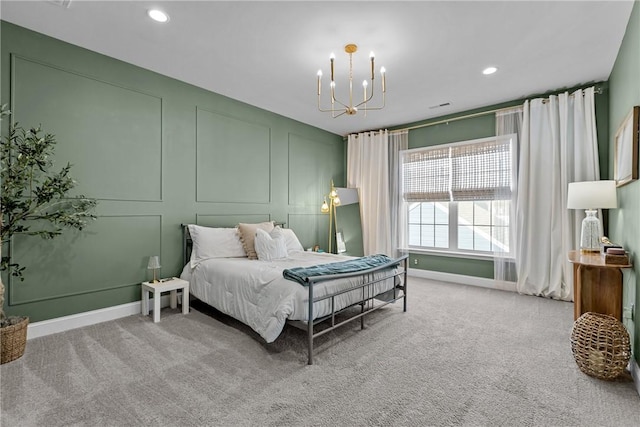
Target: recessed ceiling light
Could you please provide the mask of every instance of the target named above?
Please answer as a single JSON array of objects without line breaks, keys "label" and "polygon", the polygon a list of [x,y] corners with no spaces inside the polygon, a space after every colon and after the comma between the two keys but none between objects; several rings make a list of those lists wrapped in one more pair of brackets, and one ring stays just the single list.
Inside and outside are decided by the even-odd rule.
[{"label": "recessed ceiling light", "polygon": [[498,70],[497,69],[496,67],[488,67],[484,69],[482,73],[485,75],[489,75],[494,73]]},{"label": "recessed ceiling light", "polygon": [[69,8],[71,1],[72,0],[48,0],[49,2],[65,8]]},{"label": "recessed ceiling light", "polygon": [[149,17],[158,22],[164,23],[168,21],[169,20],[169,16],[164,12],[160,10],[156,9],[149,9],[147,13]]}]

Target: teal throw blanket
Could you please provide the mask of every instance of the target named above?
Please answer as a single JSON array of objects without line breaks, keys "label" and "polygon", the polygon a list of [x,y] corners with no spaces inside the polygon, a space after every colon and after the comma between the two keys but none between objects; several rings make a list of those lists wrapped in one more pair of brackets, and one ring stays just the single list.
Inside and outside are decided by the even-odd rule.
[{"label": "teal throw blanket", "polygon": [[312,277],[335,274],[340,274],[356,272],[366,270],[395,261],[388,256],[381,254],[377,254],[339,262],[317,265],[309,267],[298,267],[284,270],[283,273],[284,278],[294,281],[296,281],[305,286],[308,286],[308,279]]}]

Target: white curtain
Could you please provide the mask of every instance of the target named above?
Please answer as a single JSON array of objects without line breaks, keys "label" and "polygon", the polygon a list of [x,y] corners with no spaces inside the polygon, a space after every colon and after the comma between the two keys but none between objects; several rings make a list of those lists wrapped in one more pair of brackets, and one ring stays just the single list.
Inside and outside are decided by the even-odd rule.
[{"label": "white curtain", "polygon": [[[522,106],[512,108],[496,112],[496,136],[507,138],[511,138],[512,161],[511,182],[511,188],[508,194],[502,195],[505,197],[497,197],[494,201],[494,209],[498,210],[500,220],[507,222],[511,218],[515,218],[515,214],[517,199],[517,173],[518,169],[517,165],[519,140],[522,132],[523,110]],[[509,245],[508,249],[497,244],[494,251],[494,280],[501,282],[516,282],[517,278],[513,257],[515,251],[517,235],[511,226],[511,231],[508,236],[503,236],[502,241],[507,241]]]},{"label": "white curtain", "polygon": [[405,252],[408,247],[407,240],[408,227],[407,214],[407,209],[402,192],[402,188],[401,151],[408,149],[408,130],[391,132],[389,136],[389,166],[390,176],[389,180],[390,204],[391,248],[393,257],[398,257]]},{"label": "white curtain", "polygon": [[360,204],[364,255],[381,254],[394,255],[391,240],[391,216],[389,186],[389,135],[387,130],[348,135],[347,163],[347,186],[351,188],[358,188],[360,195]]},{"label": "white curtain", "polygon": [[567,191],[569,182],[599,180],[599,170],[595,119],[594,88],[579,90],[570,95],[566,93],[544,99],[536,99],[524,102],[523,127],[519,150],[518,197],[516,207],[515,233],[518,237],[516,247],[517,290],[522,293],[573,301],[572,270],[567,258],[568,251],[576,247],[583,213],[567,209]]}]

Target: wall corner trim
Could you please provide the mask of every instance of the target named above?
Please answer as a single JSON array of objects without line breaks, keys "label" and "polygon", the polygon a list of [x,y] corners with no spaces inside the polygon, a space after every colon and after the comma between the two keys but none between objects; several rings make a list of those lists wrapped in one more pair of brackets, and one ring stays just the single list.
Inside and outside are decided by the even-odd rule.
[{"label": "wall corner trim", "polygon": [[[141,315],[141,301],[137,301],[120,305],[51,319],[28,324],[27,340],[29,340],[65,331],[92,325],[134,315]],[[169,307],[169,295],[161,296],[161,307]],[[150,298],[150,307],[153,307],[153,298]],[[149,317],[150,321],[153,322],[153,318]]]},{"label": "wall corner trim", "polygon": [[426,270],[409,268],[408,275],[411,276],[434,280],[481,287],[506,291],[516,292],[516,283],[514,282],[500,281],[493,279],[464,275]]}]

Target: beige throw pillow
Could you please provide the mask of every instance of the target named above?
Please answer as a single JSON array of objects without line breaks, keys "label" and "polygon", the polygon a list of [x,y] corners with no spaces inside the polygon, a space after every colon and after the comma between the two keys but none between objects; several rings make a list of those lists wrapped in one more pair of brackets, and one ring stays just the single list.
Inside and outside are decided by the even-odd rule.
[{"label": "beige throw pillow", "polygon": [[246,253],[248,258],[253,260],[258,259],[257,254],[255,250],[255,237],[257,229],[259,228],[269,233],[274,229],[274,225],[272,221],[254,224],[250,224],[240,223],[238,226],[238,232],[244,249]]}]

